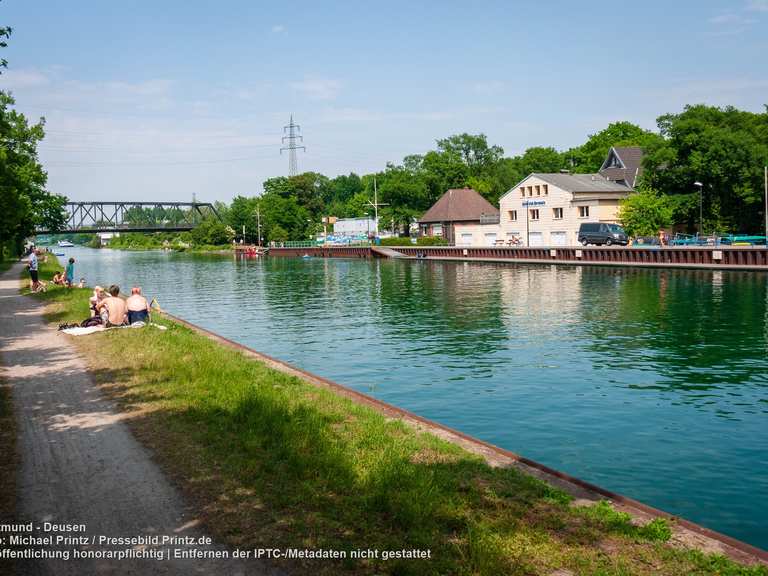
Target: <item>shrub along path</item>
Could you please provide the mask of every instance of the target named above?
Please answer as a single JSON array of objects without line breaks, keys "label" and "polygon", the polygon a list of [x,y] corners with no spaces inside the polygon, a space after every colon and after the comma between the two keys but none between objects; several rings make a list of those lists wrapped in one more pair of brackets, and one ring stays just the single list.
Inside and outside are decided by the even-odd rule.
[{"label": "shrub along path", "polygon": [[[136,441],[123,420],[130,415],[121,412],[97,388],[84,360],[68,338],[44,321],[42,302],[19,294],[20,264],[0,276],[0,358],[3,378],[13,391],[21,466],[17,476],[18,522],[86,524],[87,536],[129,537],[155,535],[206,537],[196,516],[186,505],[180,494],[152,460],[149,452]],[[252,561],[247,564],[232,561],[183,559],[158,561],[154,560],[19,560],[16,569],[21,574],[89,575],[109,573],[134,574],[268,574],[262,563]],[[194,546],[202,550],[221,550],[220,545]],[[126,549],[132,546],[115,546],[106,549]],[[86,550],[95,548],[87,545],[77,547]]]}]

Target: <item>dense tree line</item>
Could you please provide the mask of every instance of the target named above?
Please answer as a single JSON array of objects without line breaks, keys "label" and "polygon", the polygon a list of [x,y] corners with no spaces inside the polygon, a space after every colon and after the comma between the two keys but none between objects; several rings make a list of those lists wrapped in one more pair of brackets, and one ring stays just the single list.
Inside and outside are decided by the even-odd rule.
[{"label": "dense tree line", "polygon": [[[52,194],[46,190],[47,175],[38,160],[37,145],[44,137],[44,122],[43,118],[33,124],[22,114],[13,109],[15,101],[10,93],[0,90],[0,208],[0,257],[20,252],[25,238],[31,236],[37,226],[42,225],[52,230],[60,228],[64,223],[63,205],[67,201],[64,197]],[[0,48],[4,48],[11,33],[11,28],[1,27],[0,32]],[[0,62],[0,73],[8,64],[3,58]]]}]

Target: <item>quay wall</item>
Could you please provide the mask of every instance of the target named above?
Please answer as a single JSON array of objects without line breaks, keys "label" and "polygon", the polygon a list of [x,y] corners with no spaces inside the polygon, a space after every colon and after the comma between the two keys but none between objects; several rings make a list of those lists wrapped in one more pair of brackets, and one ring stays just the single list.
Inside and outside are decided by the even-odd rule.
[{"label": "quay wall", "polygon": [[[768,247],[760,246],[735,247],[731,246],[675,247],[618,247],[446,247],[391,246],[390,248],[406,257],[414,259],[544,263],[575,265],[603,265],[727,269],[758,270],[768,271]],[[345,247],[328,246],[305,248],[271,248],[269,254],[273,256],[300,257],[304,255],[327,258],[361,258],[384,257],[369,247]]]}]

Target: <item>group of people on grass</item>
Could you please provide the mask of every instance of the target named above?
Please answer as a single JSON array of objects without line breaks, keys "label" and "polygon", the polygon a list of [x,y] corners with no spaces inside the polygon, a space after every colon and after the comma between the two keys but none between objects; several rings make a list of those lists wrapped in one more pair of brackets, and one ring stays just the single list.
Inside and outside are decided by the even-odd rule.
[{"label": "group of people on grass", "polygon": [[96,325],[101,324],[108,327],[144,324],[148,324],[150,320],[150,304],[141,292],[141,288],[137,286],[132,287],[130,296],[125,299],[120,296],[120,288],[116,285],[112,285],[106,290],[100,286],[95,286],[93,294],[89,300],[91,315],[89,325]]},{"label": "group of people on grass", "polygon": [[[30,290],[33,292],[44,292],[47,288],[47,283],[39,278],[39,263],[41,258],[43,262],[47,262],[47,253],[39,249],[34,248],[29,252],[27,266],[30,276]],[[81,278],[79,282],[75,285],[74,278],[74,270],[75,258],[69,258],[66,268],[55,273],[52,279],[52,283],[56,285],[66,286],[68,288],[76,287],[81,288],[85,287],[85,279]]]},{"label": "group of people on grass", "polygon": [[[121,297],[119,286],[112,285],[106,290],[100,286],[96,286],[92,295],[89,300],[90,310],[90,317],[84,321],[83,325],[91,326],[102,325],[107,327],[146,324],[150,323],[150,304],[142,294],[141,287],[137,286],[132,287],[131,294],[128,298]],[[33,248],[29,254],[27,267],[30,275],[30,289],[34,292],[46,291],[46,283],[39,279],[39,260],[47,261],[47,254],[41,250]],[[65,270],[59,271],[53,276],[52,283],[70,288],[75,287],[81,288],[85,287],[85,279],[81,278],[78,284],[74,284],[74,269],[75,259],[70,257]]]}]

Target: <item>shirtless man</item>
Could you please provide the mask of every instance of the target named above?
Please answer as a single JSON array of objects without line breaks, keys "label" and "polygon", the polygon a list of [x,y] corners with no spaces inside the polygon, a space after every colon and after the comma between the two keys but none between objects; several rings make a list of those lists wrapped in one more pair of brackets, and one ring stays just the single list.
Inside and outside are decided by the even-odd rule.
[{"label": "shirtless man", "polygon": [[108,291],[110,296],[106,298],[97,304],[97,313],[105,309],[108,313],[107,327],[124,325],[126,323],[127,311],[126,302],[121,298],[119,298],[119,287],[116,285],[111,285]]},{"label": "shirtless man", "polygon": [[131,296],[126,300],[128,319],[128,324],[133,324],[137,322],[149,323],[150,306],[146,299],[141,293],[141,288],[134,286],[131,291]]}]

